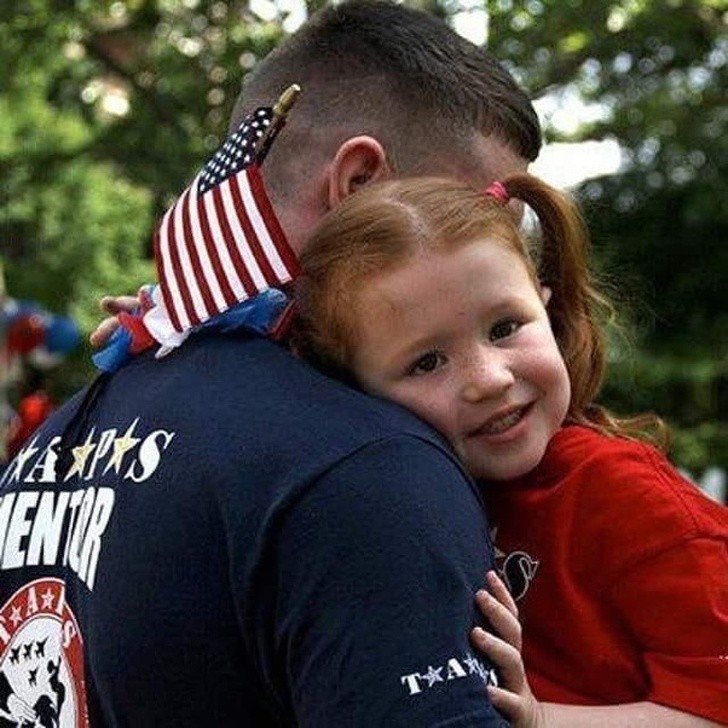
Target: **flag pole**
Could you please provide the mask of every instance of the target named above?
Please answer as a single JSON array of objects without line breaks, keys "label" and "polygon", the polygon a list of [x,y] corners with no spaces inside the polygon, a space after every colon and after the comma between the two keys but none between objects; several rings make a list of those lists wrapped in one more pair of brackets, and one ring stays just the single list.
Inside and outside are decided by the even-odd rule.
[{"label": "flag pole", "polygon": [[276,103],[272,108],[273,114],[271,121],[265,132],[258,142],[256,152],[256,160],[258,164],[262,164],[273,142],[280,131],[286,123],[286,117],[296,102],[301,93],[301,87],[297,84],[291,84],[281,95]]}]

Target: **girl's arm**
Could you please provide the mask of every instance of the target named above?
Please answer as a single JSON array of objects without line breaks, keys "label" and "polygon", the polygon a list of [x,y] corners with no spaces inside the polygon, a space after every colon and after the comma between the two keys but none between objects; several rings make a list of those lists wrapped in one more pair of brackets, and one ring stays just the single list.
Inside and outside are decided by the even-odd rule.
[{"label": "girl's arm", "polygon": [[499,667],[505,683],[503,687],[488,686],[488,690],[492,703],[507,716],[515,728],[650,728],[658,724],[662,728],[711,728],[720,724],[675,709],[649,702],[602,706],[575,706],[562,704],[539,702],[531,692],[521,654],[522,636],[517,607],[506,587],[494,572],[488,572],[487,579],[492,595],[483,589],[476,594],[476,602],[498,635],[489,634],[479,627],[472,631],[471,638],[475,647],[486,655]]}]

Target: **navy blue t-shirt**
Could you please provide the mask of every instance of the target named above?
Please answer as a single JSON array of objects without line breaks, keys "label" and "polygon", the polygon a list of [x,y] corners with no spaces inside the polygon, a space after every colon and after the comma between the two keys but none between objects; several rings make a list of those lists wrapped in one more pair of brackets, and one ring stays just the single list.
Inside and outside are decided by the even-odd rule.
[{"label": "navy blue t-shirt", "polygon": [[483,683],[493,678],[492,668],[469,647],[468,633],[476,618],[473,597],[494,557],[478,494],[438,435],[400,408],[367,396],[327,378],[267,340],[201,335],[161,361],[143,355],[104,385],[67,463],[57,469],[56,445],[81,400],[80,394],[50,419],[0,475],[0,715],[56,726],[218,726],[507,726],[489,703]]}]

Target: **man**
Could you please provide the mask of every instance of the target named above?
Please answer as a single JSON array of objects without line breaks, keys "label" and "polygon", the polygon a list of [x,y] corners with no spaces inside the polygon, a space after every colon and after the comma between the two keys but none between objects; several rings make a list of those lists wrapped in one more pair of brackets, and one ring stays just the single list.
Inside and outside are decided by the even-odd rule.
[{"label": "man", "polygon": [[[4,711],[53,710],[59,725],[204,726],[365,726],[506,725],[488,701],[484,684],[493,680],[492,668],[473,653],[466,639],[474,620],[472,597],[494,557],[478,495],[441,438],[407,413],[328,379],[261,336],[219,334],[210,330],[195,333],[173,354],[159,361],[146,353],[60,410],[0,476],[0,644],[8,697]],[[365,1],[324,9],[250,75],[234,112],[233,125],[295,81],[305,92],[263,167],[264,180],[291,247],[298,252],[321,214],[362,185],[394,175],[449,174],[479,186],[524,169],[540,148],[538,121],[527,98],[494,60],[431,17],[402,7]],[[77,433],[66,462],[55,449],[68,431]]]}]

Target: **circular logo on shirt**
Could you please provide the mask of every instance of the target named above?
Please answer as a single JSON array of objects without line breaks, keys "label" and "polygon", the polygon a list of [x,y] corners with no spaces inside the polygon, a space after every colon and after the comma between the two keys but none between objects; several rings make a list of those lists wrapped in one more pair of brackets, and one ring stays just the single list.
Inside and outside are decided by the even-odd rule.
[{"label": "circular logo on shirt", "polygon": [[45,578],[30,582],[17,591],[0,609],[0,720],[0,725],[14,725],[20,728],[88,728],[83,659],[83,641],[74,615],[65,599],[65,585],[60,579]]}]

